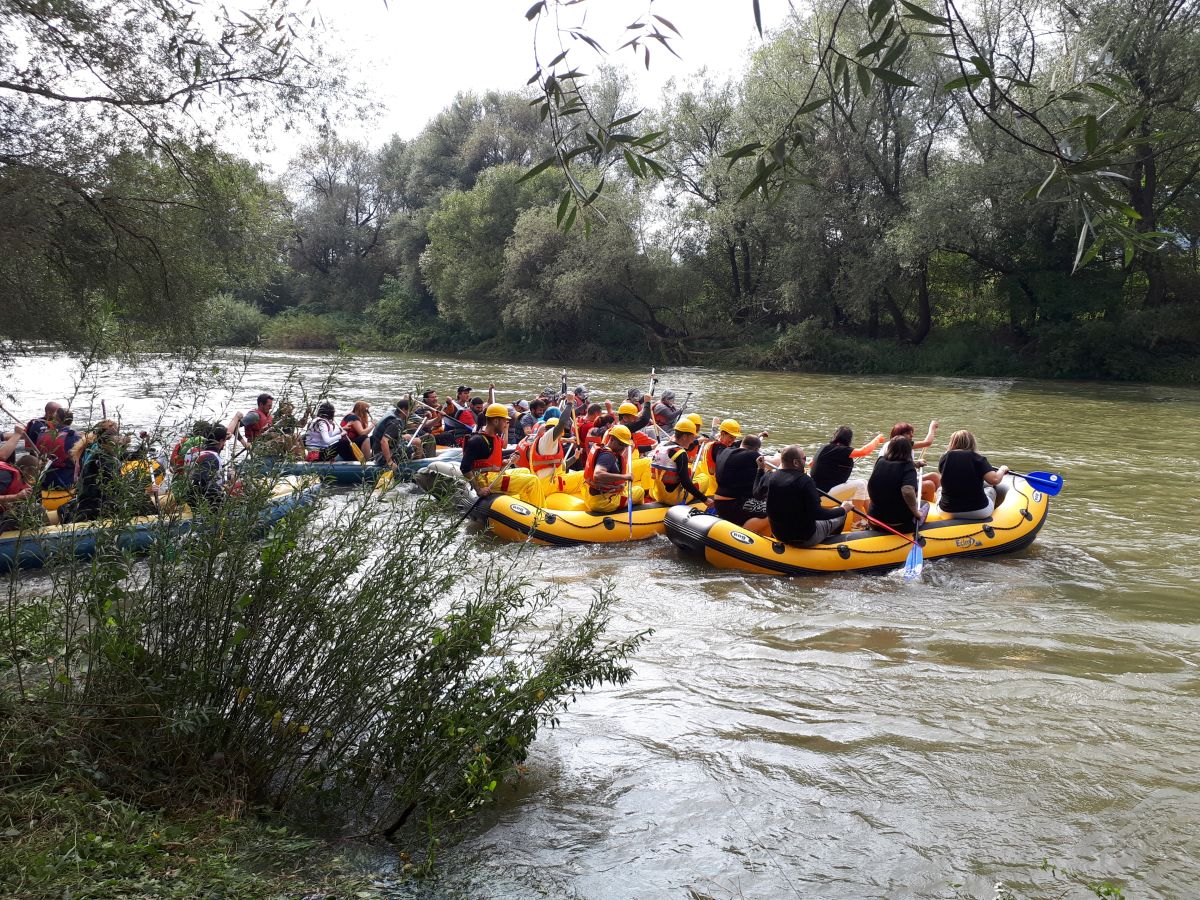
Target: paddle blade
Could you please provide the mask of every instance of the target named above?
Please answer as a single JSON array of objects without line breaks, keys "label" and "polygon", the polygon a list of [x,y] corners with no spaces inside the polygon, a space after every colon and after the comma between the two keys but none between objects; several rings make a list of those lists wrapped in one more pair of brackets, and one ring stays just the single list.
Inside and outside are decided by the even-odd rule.
[{"label": "paddle blade", "polygon": [[912,580],[920,577],[923,570],[923,550],[919,543],[914,542],[911,547],[903,569],[903,574],[904,580]]},{"label": "paddle blade", "polygon": [[1032,472],[1023,476],[1030,485],[1051,497],[1058,495],[1064,486],[1064,480],[1061,475],[1055,473],[1041,472]]}]

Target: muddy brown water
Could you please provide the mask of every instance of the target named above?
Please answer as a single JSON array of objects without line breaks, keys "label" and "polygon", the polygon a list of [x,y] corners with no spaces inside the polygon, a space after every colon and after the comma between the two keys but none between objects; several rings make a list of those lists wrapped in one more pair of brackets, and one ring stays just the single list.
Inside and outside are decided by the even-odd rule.
[{"label": "muddy brown water", "polygon": [[[799,442],[812,449],[845,422],[864,440],[898,420],[942,422],[939,445],[958,427],[970,428],[993,463],[1063,473],[1067,483],[1034,547],[1014,557],[931,562],[919,584],[879,575],[788,580],[728,573],[679,557],[664,537],[636,544],[546,550],[539,577],[562,588],[568,608],[584,605],[596,580],[613,578],[621,596],[612,625],[617,632],[656,629],[636,658],[633,681],[584,696],[534,747],[527,776],[444,857],[442,881],[398,892],[455,896],[534,897],[951,897],[958,891],[990,898],[996,881],[1046,892],[1055,884],[1040,863],[1121,881],[1129,896],[1186,897],[1200,893],[1200,517],[1200,391],[1178,387],[956,378],[867,378],[690,369],[668,369],[662,381],[705,417],[735,415],[745,427],[771,431],[770,445]],[[529,393],[560,382],[555,367],[367,354],[355,359],[331,393],[340,416],[357,398],[372,401],[376,412],[419,383],[447,392],[459,383]],[[191,417],[194,386],[171,368],[142,365],[92,370],[74,406],[98,419],[100,398],[128,424],[148,425],[167,401],[176,422]],[[259,352],[232,393],[232,408],[249,408],[260,389],[277,390],[291,372],[318,383],[331,358],[316,353]],[[5,386],[21,416],[73,392],[71,365],[49,356],[18,361]],[[600,398],[647,386],[645,373],[594,367],[570,372]],[[200,408],[227,417],[231,391],[202,386]],[[494,543],[473,538],[477,553],[491,553]]]}]

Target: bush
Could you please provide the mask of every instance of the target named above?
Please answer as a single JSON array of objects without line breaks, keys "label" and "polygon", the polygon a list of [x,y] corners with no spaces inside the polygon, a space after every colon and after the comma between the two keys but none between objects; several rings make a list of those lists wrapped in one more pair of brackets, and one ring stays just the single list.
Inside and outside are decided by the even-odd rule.
[{"label": "bush", "polygon": [[208,324],[209,341],[215,346],[226,347],[247,347],[257,345],[269,321],[268,317],[252,304],[239,300],[227,293],[220,293],[213,296],[208,302],[204,317]]},{"label": "bush", "polygon": [[263,343],[268,347],[275,349],[336,349],[342,344],[336,321],[326,316],[297,312],[287,312],[270,319],[263,331]]},{"label": "bush", "polygon": [[164,523],[144,564],[120,549],[118,525],[100,540],[95,560],[63,564],[36,582],[9,581],[8,614],[0,628],[0,668],[11,672],[0,701],[53,711],[32,739],[0,733],[0,756],[11,762],[0,787],[70,769],[84,772],[98,791],[147,807],[177,808],[224,796],[294,814],[316,812],[376,833],[417,825],[429,836],[490,801],[503,781],[517,773],[540,724],[551,722],[579,691],[604,681],[623,682],[632,674],[625,661],[642,637],[609,642],[604,636],[610,595],[604,590],[576,621],[555,614],[555,596],[532,588],[509,558],[498,558],[465,574],[444,561],[455,557],[460,533],[445,526],[433,501],[391,504],[366,495],[347,503],[295,510],[259,541],[269,484],[245,476],[241,496],[200,512],[188,538]]}]

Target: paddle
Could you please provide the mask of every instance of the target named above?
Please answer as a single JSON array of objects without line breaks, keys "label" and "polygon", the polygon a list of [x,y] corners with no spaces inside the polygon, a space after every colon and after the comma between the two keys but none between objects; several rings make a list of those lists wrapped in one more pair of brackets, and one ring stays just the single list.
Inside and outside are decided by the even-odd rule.
[{"label": "paddle", "polygon": [[[479,505],[487,496],[492,496],[489,490],[489,494],[480,494],[463,515],[455,523],[453,527],[457,529],[465,520],[471,516]],[[493,484],[500,479],[508,469],[512,468],[516,460],[516,454],[513,454],[497,473],[495,477],[492,481]],[[499,438],[492,436],[493,440],[501,440]]]},{"label": "paddle", "polygon": [[[36,447],[31,444],[26,433],[25,440],[26,446],[29,453],[38,458],[45,458],[43,454]],[[16,424],[24,428],[24,424],[13,414],[0,403],[0,410],[10,417]]]},{"label": "paddle", "polygon": [[627,448],[626,453],[626,464],[631,480],[628,487],[628,499],[627,504],[629,528],[629,533],[631,540],[634,534],[633,519],[633,504],[632,457],[633,447],[631,443]]},{"label": "paddle", "polygon": [[1046,472],[1033,472],[1026,474],[1020,473],[1010,470],[1010,474],[1023,478],[1033,487],[1052,497],[1058,495],[1064,486],[1065,482],[1064,478],[1059,474]]},{"label": "paddle", "polygon": [[[914,538],[902,533],[883,522],[855,508],[853,515],[858,515],[870,522],[913,544],[919,550],[920,546]],[[831,501],[840,505],[842,501],[840,501],[828,493],[818,488],[818,493]]]}]

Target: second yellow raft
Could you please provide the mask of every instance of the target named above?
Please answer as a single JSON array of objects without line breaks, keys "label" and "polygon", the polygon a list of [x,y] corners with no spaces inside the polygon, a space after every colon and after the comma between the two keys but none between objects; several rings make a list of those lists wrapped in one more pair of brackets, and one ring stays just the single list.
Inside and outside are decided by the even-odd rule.
[{"label": "second yellow raft", "polygon": [[[566,546],[593,543],[614,543],[645,539],[663,533],[666,513],[675,507],[658,503],[644,503],[633,507],[631,530],[629,514],[625,509],[612,514],[600,514],[587,511],[581,498],[572,494],[554,493],[547,496],[545,507],[539,507],[507,495],[493,494],[482,499],[473,515],[483,520],[499,538],[514,541],[531,541],[537,544]],[[699,510],[704,506],[698,503],[690,508]]]}]

